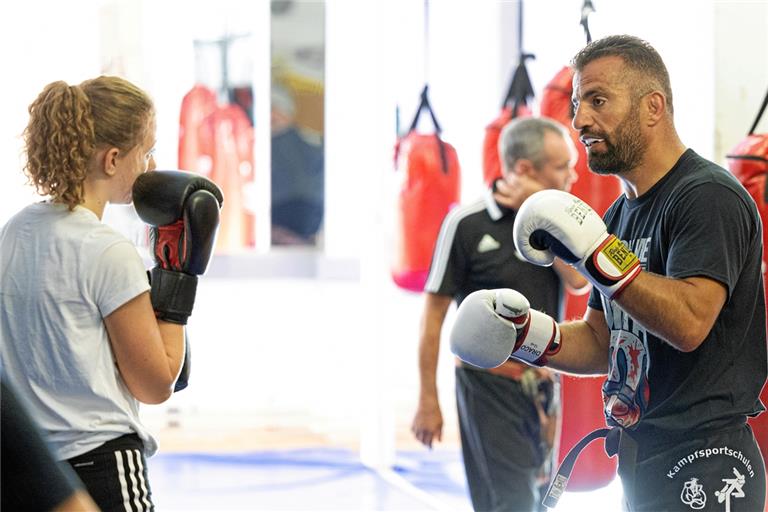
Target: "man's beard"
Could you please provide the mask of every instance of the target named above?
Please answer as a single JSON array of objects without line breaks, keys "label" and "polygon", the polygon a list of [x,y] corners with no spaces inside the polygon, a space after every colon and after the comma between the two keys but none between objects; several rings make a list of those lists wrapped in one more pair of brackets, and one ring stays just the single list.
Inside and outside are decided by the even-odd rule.
[{"label": "man's beard", "polygon": [[601,153],[587,151],[589,168],[598,175],[613,175],[625,173],[634,169],[642,162],[643,156],[647,148],[647,144],[642,135],[639,122],[639,106],[635,106],[627,115],[616,128],[609,141],[608,135],[602,138],[607,150]]}]

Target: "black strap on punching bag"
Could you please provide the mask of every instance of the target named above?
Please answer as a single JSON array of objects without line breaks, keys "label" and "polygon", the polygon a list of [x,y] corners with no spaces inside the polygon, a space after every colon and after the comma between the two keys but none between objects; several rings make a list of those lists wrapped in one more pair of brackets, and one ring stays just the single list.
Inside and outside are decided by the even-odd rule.
[{"label": "black strap on punching bag", "polygon": [[768,91],[766,91],[766,95],[764,99],[748,135],[753,135],[756,130],[759,123],[761,119],[763,114],[768,106]]},{"label": "black strap on punching bag", "polygon": [[425,84],[420,96],[420,102],[415,115],[408,131],[411,132],[416,129],[421,113],[426,110],[429,114],[437,134],[439,135],[442,130],[440,125],[435,115],[428,98],[428,84]]},{"label": "black strap on punching bag", "polygon": [[421,93],[420,102],[409,129],[408,133],[415,131],[422,112],[424,111],[428,112],[435,130],[437,140],[442,164],[442,169],[445,174],[449,173],[447,157],[443,141],[440,136],[442,130],[431,105],[429,101],[428,94],[429,87],[426,83]]},{"label": "black strap on punching bag", "polygon": [[410,133],[416,130],[421,113],[426,110],[428,112],[434,126],[440,154],[443,172],[447,175],[449,171],[447,157],[443,141],[440,136],[442,129],[437,119],[428,97],[429,53],[429,0],[424,0],[424,74],[425,84],[420,96],[420,102],[408,131]]},{"label": "black strap on punching bag", "polygon": [[[584,2],[581,11],[580,24],[583,28],[585,35],[587,44],[591,43],[592,39],[591,32],[589,28],[589,16],[596,11],[591,0],[584,0]],[[571,120],[575,117],[575,112],[574,107],[572,103],[569,103],[569,114]]]},{"label": "black strap on punching bag", "polygon": [[523,52],[523,0],[519,0],[518,5],[518,47],[519,53],[518,64],[515,70],[507,92],[502,103],[502,109],[512,106],[512,118],[517,116],[519,106],[527,106],[529,98],[533,98],[535,94],[525,63],[528,59],[535,59],[535,55]]},{"label": "black strap on punching bag", "polygon": [[519,106],[527,106],[529,98],[534,97],[534,91],[525,63],[526,60],[535,58],[534,54],[522,54],[506,95],[502,104],[502,108],[512,106],[513,117],[516,117]]},{"label": "black strap on punching bag", "polygon": [[586,38],[587,44],[591,43],[592,39],[591,33],[589,27],[588,18],[591,13],[595,12],[595,9],[593,5],[591,0],[585,0],[582,7],[581,14],[581,19],[580,23],[584,30]]},{"label": "black strap on punching bag", "polygon": [[[754,134],[761,119],[765,111],[768,106],[768,91],[766,91],[766,94],[760,108],[748,134],[749,137]],[[766,185],[763,192],[763,198],[766,203],[768,203],[768,180],[766,180]]]}]

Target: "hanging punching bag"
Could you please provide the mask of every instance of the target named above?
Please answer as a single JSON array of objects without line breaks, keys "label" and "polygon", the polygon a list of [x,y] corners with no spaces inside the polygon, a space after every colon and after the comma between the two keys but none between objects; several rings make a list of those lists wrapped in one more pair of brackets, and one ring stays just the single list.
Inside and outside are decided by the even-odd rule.
[{"label": "hanging punching bag", "polygon": [[216,251],[234,251],[255,246],[255,221],[253,201],[254,161],[253,153],[254,133],[250,120],[244,110],[238,105],[219,105],[215,93],[203,85],[196,85],[183,97],[180,118],[179,143],[179,168],[199,173],[216,182],[227,196],[229,204],[222,208],[220,229],[217,238]]},{"label": "hanging punching bag", "polygon": [[199,128],[207,117],[214,112],[217,107],[216,93],[205,86],[197,84],[182,99],[180,114],[178,160],[178,168],[193,171],[210,177],[212,163],[209,157],[201,152],[201,147],[209,142],[202,140]]},{"label": "hanging punching bag", "polygon": [[535,57],[530,54],[523,54],[515,71],[506,95],[502,104],[502,110],[496,119],[486,126],[483,144],[483,180],[489,186],[502,176],[498,150],[498,140],[502,129],[511,119],[522,117],[530,117],[532,113],[527,104],[529,98],[534,97],[533,88],[524,62],[528,59]]},{"label": "hanging punching bag", "polygon": [[[601,215],[621,192],[619,181],[615,177],[597,175],[589,171],[585,149],[578,139],[578,134],[572,127],[572,111],[571,102],[573,70],[564,66],[546,86],[540,102],[540,113],[559,122],[568,127],[578,152],[576,168],[578,178],[570,192],[583,200]],[[562,375],[562,425],[560,443],[559,463],[563,460],[568,451],[586,435],[596,429],[606,427],[603,411],[602,390],[603,377],[589,378]],[[617,459],[607,457],[602,443],[595,442],[586,447],[580,454],[568,484],[568,491],[583,491],[592,490],[605,486],[615,478]],[[589,293],[579,296],[568,293],[565,299],[565,320],[580,318],[586,310]]]},{"label": "hanging punching bag", "polygon": [[[758,134],[754,133],[768,103],[768,91],[762,105],[747,137],[738,143],[727,156],[728,166],[733,175],[738,179],[750,194],[756,203],[763,225],[763,244],[764,248],[768,247],[768,192],[766,185],[766,178],[768,174],[768,133]],[[768,413],[764,413],[755,418],[750,418],[748,421],[754,433],[764,459],[768,460]],[[764,404],[768,404],[768,386],[764,386],[760,398]],[[763,256],[763,272],[768,266],[768,250],[764,249]],[[763,274],[766,294],[768,297],[768,282]]]},{"label": "hanging punching bag", "polygon": [[[440,136],[441,130],[427,97],[428,86],[424,86],[420,104],[409,130],[406,135],[398,139],[395,148],[395,168],[403,174],[399,193],[395,234],[395,255],[391,270],[391,275],[396,285],[406,290],[417,292],[422,292],[427,278],[434,248],[443,219],[448,212],[460,200],[460,169],[456,151],[453,146],[443,141]],[[428,135],[416,132],[419,117],[423,111],[429,112],[436,132]]]},{"label": "hanging punching bag", "polygon": [[253,181],[253,129],[247,115],[240,106],[236,105],[219,106],[205,118],[198,128],[198,135],[200,142],[198,160],[210,163],[210,169],[205,175],[219,185],[229,200],[229,208],[221,208],[221,223],[216,240],[216,251],[230,252],[254,246],[254,218],[252,206],[247,201],[246,196]]},{"label": "hanging punching bag", "polygon": [[[766,179],[768,172],[768,134],[751,134],[734,147],[727,156],[729,169],[748,191],[756,203],[764,225],[768,222],[768,200],[765,187]],[[763,229],[764,247],[768,247],[768,229]]]},{"label": "hanging punching bag", "polygon": [[213,134],[213,144],[208,148],[212,159],[211,179],[219,185],[229,201],[229,208],[222,207],[220,227],[216,242],[216,249],[220,252],[232,252],[255,245],[255,219],[253,206],[247,196],[254,179],[253,151],[254,137],[253,128],[245,111],[239,105],[229,104],[217,108],[206,120],[203,126]]}]

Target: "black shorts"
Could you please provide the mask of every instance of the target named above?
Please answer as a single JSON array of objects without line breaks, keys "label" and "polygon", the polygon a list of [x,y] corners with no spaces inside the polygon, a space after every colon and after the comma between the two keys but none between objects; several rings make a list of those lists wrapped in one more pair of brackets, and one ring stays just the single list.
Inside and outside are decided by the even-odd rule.
[{"label": "black shorts", "polygon": [[628,509],[633,512],[651,512],[680,510],[746,512],[762,512],[764,508],[766,479],[764,461],[750,427],[746,424],[702,437],[692,435],[686,440],[666,445],[639,445],[636,454],[637,458],[634,465],[622,446],[620,450],[618,472],[621,477]]},{"label": "black shorts", "polygon": [[103,512],[141,512],[154,510],[147,474],[146,460],[143,454],[143,441],[135,434],[127,434],[112,440],[86,453],[67,460],[84,484],[94,500]]}]

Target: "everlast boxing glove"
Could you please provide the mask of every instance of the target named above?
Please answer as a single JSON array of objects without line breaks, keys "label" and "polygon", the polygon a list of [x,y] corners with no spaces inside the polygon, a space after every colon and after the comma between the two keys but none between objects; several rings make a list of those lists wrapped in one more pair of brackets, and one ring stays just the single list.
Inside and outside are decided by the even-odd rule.
[{"label": "everlast boxing glove", "polygon": [[156,264],[151,270],[151,301],[158,319],[184,325],[193,309],[197,284],[197,277],[206,271],[214,246],[223,200],[222,192],[215,183],[197,174],[183,171],[151,171],[138,177],[133,188],[133,202],[139,217],[150,226],[150,247]]}]

